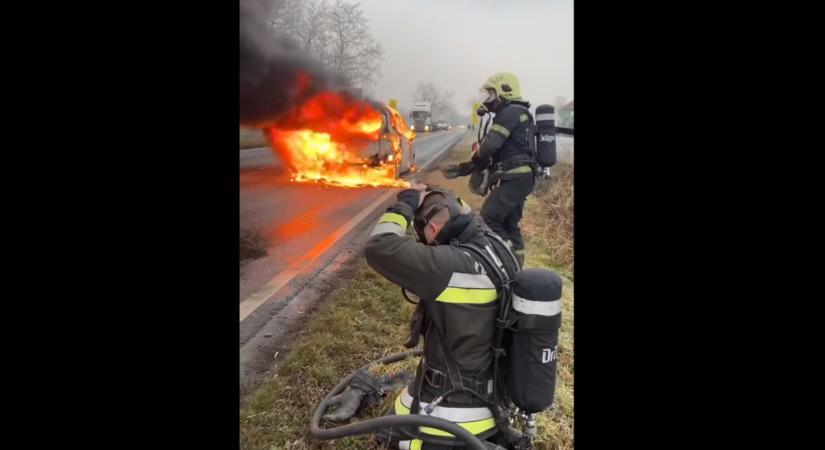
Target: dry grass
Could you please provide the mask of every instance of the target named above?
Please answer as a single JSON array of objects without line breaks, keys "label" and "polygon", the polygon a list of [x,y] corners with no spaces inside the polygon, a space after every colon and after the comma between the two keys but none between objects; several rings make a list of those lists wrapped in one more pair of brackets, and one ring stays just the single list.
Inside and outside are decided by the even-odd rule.
[{"label": "dry grass", "polygon": [[[308,423],[317,403],[340,379],[367,362],[404,349],[401,344],[406,338],[408,320],[413,307],[402,299],[399,288],[375,273],[360,258],[351,271],[342,276],[343,282],[310,317],[304,330],[296,336],[276,376],[253,393],[240,413],[241,448],[268,450],[329,449],[358,449],[377,450],[382,448],[371,436],[352,437],[330,441],[317,441],[308,434]],[[559,166],[550,187],[539,187],[526,206],[522,225],[527,243],[527,266],[552,268],[565,277],[563,300],[563,322],[559,338],[559,359],[555,409],[539,415],[536,448],[540,450],[569,450],[573,448],[573,322],[574,288],[572,278],[572,170]],[[419,176],[424,181],[453,189],[477,210],[484,200],[467,192],[466,179],[444,180],[437,171]],[[464,161],[469,153],[469,140],[464,140],[444,158],[444,163]],[[358,413],[363,418],[380,416],[389,406],[394,396],[388,396],[381,406]],[[402,365],[411,369],[416,361],[408,361]],[[389,369],[374,370],[379,373]]]},{"label": "dry grass", "polygon": [[[521,226],[526,248],[526,267],[548,267],[569,278],[573,279],[573,167],[565,164],[558,164],[551,169],[551,180],[540,180],[526,202]],[[467,185],[468,177],[445,179],[438,170],[434,170],[419,176],[420,180],[425,183],[442,186],[451,190],[472,206],[473,210],[479,211],[485,199],[470,192]],[[475,137],[469,135],[439,162],[440,167],[469,160],[470,146]]]},{"label": "dry grass", "polygon": [[[261,386],[249,399],[246,406],[240,413],[241,449],[376,449],[381,448],[367,437],[357,437],[327,442],[316,441],[308,432],[310,418],[319,401],[342,378],[366,363],[392,353],[406,350],[401,344],[406,338],[407,326],[413,307],[402,298],[400,289],[371,270],[361,258],[341,286],[328,295],[328,299],[313,314],[304,330],[296,338],[276,376]],[[380,407],[366,413],[372,416],[379,416],[384,410]],[[407,367],[416,361],[407,361]]]},{"label": "dry grass", "polygon": [[534,192],[527,200],[521,225],[528,257],[528,265],[548,266],[572,279],[574,262],[573,229],[574,214],[573,201],[573,167],[566,165],[558,165],[551,170],[551,180],[543,180],[538,183]]}]

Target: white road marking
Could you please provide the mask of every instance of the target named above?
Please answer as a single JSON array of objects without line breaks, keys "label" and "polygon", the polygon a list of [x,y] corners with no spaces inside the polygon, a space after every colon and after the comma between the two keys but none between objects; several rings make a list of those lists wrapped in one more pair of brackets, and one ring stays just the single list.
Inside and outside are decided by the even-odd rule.
[{"label": "white road marking", "polygon": [[[302,271],[335,244],[342,237],[356,226],[376,208],[385,202],[389,197],[398,191],[390,190],[383,194],[350,220],[344,224],[302,256],[298,258],[285,269],[276,275],[260,289],[240,303],[240,322],[245,319],[268,300]],[[419,167],[426,168],[436,157],[441,155],[443,150],[433,155]],[[449,138],[454,141],[449,143],[448,147],[462,138],[460,133]],[[449,136],[447,134],[442,134],[437,137]]]}]

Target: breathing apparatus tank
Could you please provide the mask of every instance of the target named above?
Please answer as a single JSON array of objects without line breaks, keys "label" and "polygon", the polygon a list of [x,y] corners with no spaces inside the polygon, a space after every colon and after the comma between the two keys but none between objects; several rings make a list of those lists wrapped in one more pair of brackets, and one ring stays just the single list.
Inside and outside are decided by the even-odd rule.
[{"label": "breathing apparatus tank", "polygon": [[554,272],[543,269],[527,269],[516,273],[512,289],[512,313],[516,322],[510,328],[505,346],[507,350],[507,393],[510,399],[523,413],[532,414],[547,409],[553,405],[558,357],[558,334],[561,323],[562,283],[561,278]]},{"label": "breathing apparatus tank", "polygon": [[545,173],[551,166],[555,165],[557,161],[556,144],[554,106],[545,104],[537,106],[535,119],[537,128],[536,140],[537,138],[537,162]]}]

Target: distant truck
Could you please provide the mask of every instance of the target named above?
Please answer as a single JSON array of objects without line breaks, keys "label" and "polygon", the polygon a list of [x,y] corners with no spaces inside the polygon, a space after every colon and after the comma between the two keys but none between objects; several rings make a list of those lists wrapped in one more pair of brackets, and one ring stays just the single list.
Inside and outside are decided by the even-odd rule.
[{"label": "distant truck", "polygon": [[410,114],[413,123],[412,124],[411,129],[417,132],[422,132],[433,131],[434,127],[432,121],[431,102],[418,102],[413,104]]}]

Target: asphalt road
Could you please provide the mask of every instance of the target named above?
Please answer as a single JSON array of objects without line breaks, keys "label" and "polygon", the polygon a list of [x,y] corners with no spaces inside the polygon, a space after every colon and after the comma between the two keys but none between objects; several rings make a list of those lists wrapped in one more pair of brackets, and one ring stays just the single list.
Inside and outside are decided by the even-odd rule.
[{"label": "asphalt road", "polygon": [[[240,150],[240,227],[241,231],[239,300],[242,304],[254,294],[265,291],[265,286],[297,260],[317,257],[320,261],[325,258],[324,252],[337,232],[354,224],[352,220],[394,188],[345,188],[289,182],[289,174],[273,152],[267,148]],[[424,168],[464,135],[463,129],[418,136],[415,142],[417,168]],[[361,223],[351,229],[355,232],[370,224]],[[275,302],[278,298],[273,298],[268,303]]]}]

